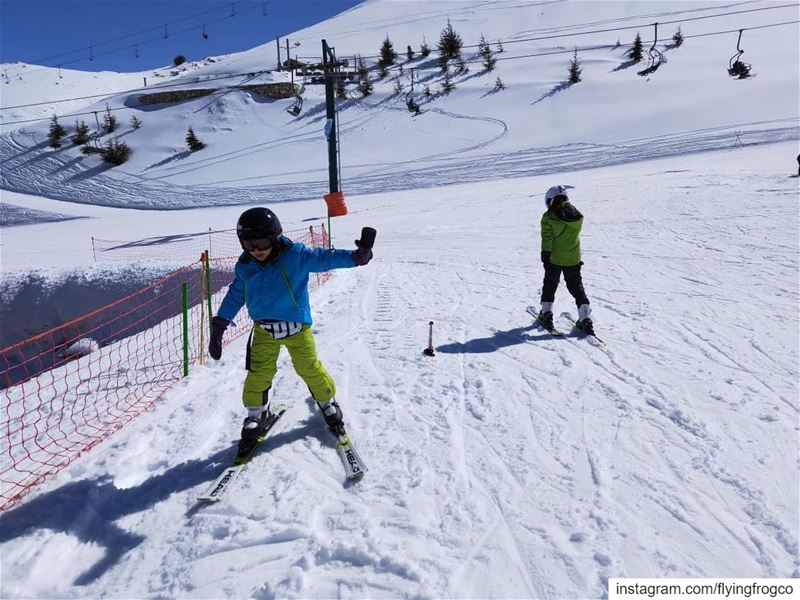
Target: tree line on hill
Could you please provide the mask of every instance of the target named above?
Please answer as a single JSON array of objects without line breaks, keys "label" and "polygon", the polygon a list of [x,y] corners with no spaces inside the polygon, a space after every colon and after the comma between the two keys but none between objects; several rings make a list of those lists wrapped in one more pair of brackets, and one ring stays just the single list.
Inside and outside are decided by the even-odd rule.
[{"label": "tree line on hill", "polygon": [[[69,138],[74,145],[81,146],[81,152],[86,155],[99,154],[105,162],[115,165],[123,164],[128,160],[132,152],[127,143],[115,137],[106,141],[105,145],[99,145],[98,138],[103,135],[114,133],[119,127],[119,121],[107,105],[102,123],[99,127],[99,131],[93,134],[85,121],[81,119],[76,120],[73,134]],[[62,146],[62,141],[68,134],[67,129],[59,123],[57,115],[52,116],[48,133],[49,146],[58,151]],[[190,152],[195,152],[204,148],[205,144],[198,138],[190,125],[185,140]],[[130,125],[133,130],[138,130],[144,123],[135,115],[131,117]]]},{"label": "tree line on hill", "polygon": [[[462,38],[455,30],[450,20],[442,30],[436,47],[439,53],[439,65],[443,78],[440,84],[440,93],[447,95],[457,88],[452,77],[469,73],[469,68],[462,54],[463,44]],[[404,65],[398,62],[399,55],[387,33],[381,45],[377,62],[377,79],[384,79],[395,64],[398,74],[395,79],[394,90],[398,94],[406,90],[401,78],[404,74]],[[504,51],[502,43],[499,39],[496,44],[490,44],[482,33],[477,50],[485,73],[492,72],[496,68],[497,55]],[[373,94],[374,85],[370,70],[362,56],[356,55],[356,80],[357,88],[363,98]],[[568,84],[576,84],[582,80],[582,70],[576,46],[568,67]],[[638,63],[644,59],[643,42],[638,32],[628,55],[632,63]],[[343,100],[347,98],[344,79],[337,81],[337,98]],[[683,44],[683,36],[679,27],[672,37],[672,47],[677,48]],[[425,59],[431,54],[431,49],[424,37],[418,53]],[[405,53],[408,64],[415,59],[416,53],[409,44]],[[505,85],[499,76],[497,77],[493,91],[505,90]],[[429,85],[424,83],[422,95],[428,97],[433,95]]]}]

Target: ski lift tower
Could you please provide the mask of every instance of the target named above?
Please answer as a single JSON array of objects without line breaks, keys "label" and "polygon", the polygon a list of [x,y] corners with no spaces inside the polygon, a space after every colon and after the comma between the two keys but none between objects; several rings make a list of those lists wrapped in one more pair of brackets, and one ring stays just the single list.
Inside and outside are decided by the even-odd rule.
[{"label": "ski lift tower", "polygon": [[325,77],[326,107],[326,115],[325,134],[327,139],[328,147],[329,192],[324,198],[328,208],[328,225],[329,247],[332,247],[332,236],[330,218],[336,216],[344,216],[348,213],[344,198],[344,194],[340,189],[340,178],[337,119],[334,90],[335,86],[337,63],[334,53],[325,40],[322,40],[323,65]]}]

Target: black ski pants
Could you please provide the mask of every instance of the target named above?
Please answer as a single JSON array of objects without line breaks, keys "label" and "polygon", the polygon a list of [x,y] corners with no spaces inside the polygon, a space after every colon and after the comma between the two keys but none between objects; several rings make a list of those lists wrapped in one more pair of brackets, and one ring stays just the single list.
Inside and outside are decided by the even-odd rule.
[{"label": "black ski pants", "polygon": [[543,265],[545,271],[542,291],[541,302],[553,302],[558,285],[559,285],[561,273],[563,272],[566,285],[569,292],[573,296],[578,307],[589,302],[583,287],[581,272],[581,262],[578,265],[562,267],[548,262]]}]

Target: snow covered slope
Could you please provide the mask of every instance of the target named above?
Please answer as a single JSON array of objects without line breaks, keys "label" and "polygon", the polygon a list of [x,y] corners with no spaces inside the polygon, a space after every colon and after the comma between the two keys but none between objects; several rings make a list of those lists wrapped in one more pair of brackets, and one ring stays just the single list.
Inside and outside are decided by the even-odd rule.
[{"label": "snow covered slope", "polygon": [[[312,298],[320,357],[336,379],[347,421],[371,470],[362,482],[349,488],[322,420],[284,354],[274,396],[291,406],[276,435],[250,464],[227,500],[199,510],[194,502],[233,454],[240,424],[244,345],[236,343],[214,366],[198,367],[158,405],[1,516],[2,597],[388,598],[405,597],[600,598],[610,577],[798,577],[798,565],[798,236],[797,181],[774,167],[799,149],[789,142],[572,173],[352,198],[352,215],[334,222],[343,246],[364,224],[377,227],[376,259],[365,268],[340,272]],[[578,338],[554,339],[536,330],[524,308],[536,303],[541,276],[536,235],[543,191],[555,181],[576,186],[571,197],[587,218],[584,236],[585,280],[605,349]],[[428,320],[435,320],[436,358],[423,357]],[[576,311],[562,285],[556,311]]]},{"label": "snow covered slope", "polygon": [[[81,112],[99,101],[125,90],[140,88],[145,89],[146,84],[174,84],[176,79],[190,78],[191,73],[202,66],[221,61],[226,57],[210,57],[204,61],[184,63],[184,65],[134,73],[98,72],[86,72],[69,69],[54,68],[17,62],[0,64],[2,79],[2,118],[0,124],[4,130],[21,128],[25,124],[5,125],[19,121],[27,122],[38,119],[50,119],[53,114],[62,115],[72,112]],[[67,121],[65,125],[71,126],[73,122]]]},{"label": "snow covered slope", "polygon": [[[288,36],[301,57],[321,55],[320,39],[326,39],[343,59],[363,55],[374,70],[381,41],[389,35],[403,65],[375,84],[375,94],[363,99],[351,83],[348,99],[339,105],[343,189],[350,195],[494,178],[498,162],[514,175],[545,173],[723,147],[731,144],[798,139],[798,24],[770,26],[798,20],[799,6],[767,2],[525,2],[512,0],[477,2],[388,2],[370,1],[321,24]],[[250,203],[253,198],[271,202],[318,197],[327,191],[327,155],[324,137],[324,86],[306,84],[304,109],[297,119],[286,112],[293,99],[271,100],[234,86],[288,78],[288,73],[257,74],[277,64],[273,43],[194,67],[169,84],[169,90],[199,87],[217,90],[211,95],[189,101],[141,106],[138,96],[158,86],[100,99],[81,112],[114,109],[122,127],[118,135],[134,152],[123,166],[108,169],[97,156],[84,157],[75,146],[52,151],[46,143],[47,122],[5,127],[0,141],[1,187],[80,203],[145,208],[176,208]],[[435,52],[425,59],[418,52],[423,40],[434,47],[448,19],[463,39],[469,73],[453,76],[457,89],[447,96],[440,91],[443,78]],[[654,21],[661,21],[658,47],[668,61],[647,78],[636,74],[648,63],[632,64],[625,55],[637,31],[651,45]],[[740,28],[745,28],[743,46],[756,78],[734,81],[726,72]],[[504,46],[494,71],[484,72],[476,47],[481,37]],[[565,84],[571,51],[577,46],[584,80],[570,87]],[[189,125],[208,146],[200,152],[189,153],[183,140]],[[414,69],[414,95],[423,113],[413,119],[404,103]],[[680,25],[685,41],[681,48],[672,47],[670,38]],[[137,131],[128,124],[134,115],[144,123]],[[507,88],[495,93],[496,77],[501,77]],[[50,98],[52,85],[42,86],[41,98]],[[404,55],[408,45],[417,52],[410,62]],[[74,117],[64,116],[62,124],[73,127]],[[404,93],[393,90],[399,78]],[[92,114],[82,116],[94,128]],[[422,94],[427,84],[433,96]]]}]

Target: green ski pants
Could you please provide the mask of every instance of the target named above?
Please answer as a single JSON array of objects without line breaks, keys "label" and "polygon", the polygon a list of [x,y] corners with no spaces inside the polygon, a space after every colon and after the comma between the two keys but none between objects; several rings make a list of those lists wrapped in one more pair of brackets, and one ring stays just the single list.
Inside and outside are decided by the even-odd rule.
[{"label": "green ski pants", "polygon": [[277,362],[281,347],[285,346],[288,351],[295,370],[308,387],[317,402],[322,402],[335,396],[336,390],[334,382],[317,357],[315,342],[310,326],[304,325],[301,331],[294,335],[280,339],[274,339],[271,335],[256,324],[253,329],[248,355],[247,366],[248,372],[245,380],[243,392],[244,407],[255,408],[262,406],[263,393],[270,388],[277,371]]}]

